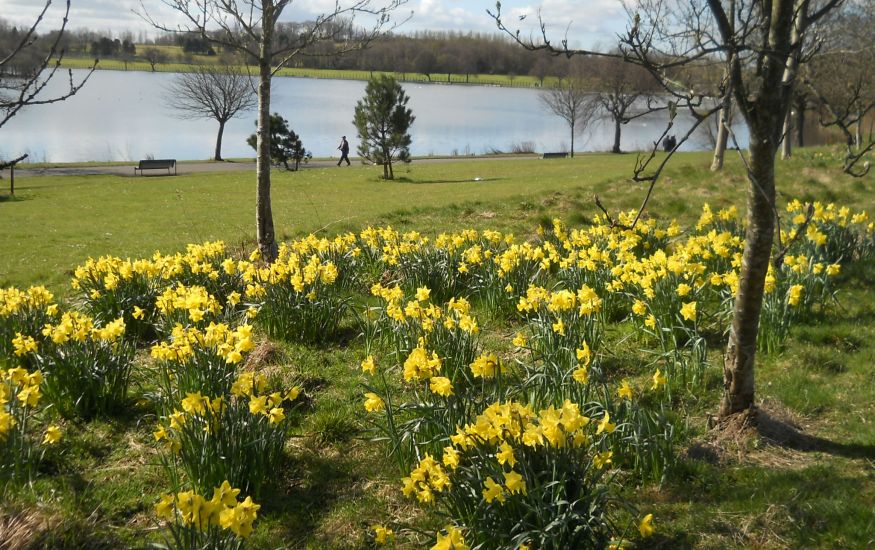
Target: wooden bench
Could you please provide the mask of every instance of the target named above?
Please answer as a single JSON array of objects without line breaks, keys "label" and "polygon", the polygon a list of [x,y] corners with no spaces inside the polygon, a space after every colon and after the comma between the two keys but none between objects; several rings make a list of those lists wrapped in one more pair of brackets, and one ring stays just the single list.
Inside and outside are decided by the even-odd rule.
[{"label": "wooden bench", "polygon": [[558,158],[567,158],[569,153],[565,152],[546,152],[544,153],[543,153],[541,158],[543,159]]},{"label": "wooden bench", "polygon": [[138,170],[142,176],[144,170],[167,169],[169,175],[171,167],[173,170],[173,174],[176,175],[176,159],[148,159],[146,160],[140,160],[138,166],[134,168],[135,176]]}]

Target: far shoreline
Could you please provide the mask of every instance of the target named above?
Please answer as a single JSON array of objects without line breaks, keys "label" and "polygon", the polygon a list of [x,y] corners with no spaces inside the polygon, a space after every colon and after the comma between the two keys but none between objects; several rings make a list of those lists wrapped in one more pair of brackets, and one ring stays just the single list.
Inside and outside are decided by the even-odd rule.
[{"label": "far shoreline", "polygon": [[[376,75],[390,75],[400,82],[408,83],[534,89],[546,88],[559,81],[557,77],[546,77],[543,82],[533,76],[515,76],[483,74],[432,73],[431,79],[422,73],[385,71],[294,68],[283,68],[277,72],[276,77],[307,78],[319,80],[342,80],[365,81]],[[105,59],[98,62],[95,70],[108,71],[158,73],[179,73],[190,72],[192,68],[211,64],[201,63],[166,63],[156,64],[154,71],[146,61],[130,61],[126,63],[117,59]],[[78,57],[66,57],[62,60],[61,67],[67,69],[90,69],[96,61],[92,58]],[[228,68],[245,69],[246,65],[229,65]]]}]

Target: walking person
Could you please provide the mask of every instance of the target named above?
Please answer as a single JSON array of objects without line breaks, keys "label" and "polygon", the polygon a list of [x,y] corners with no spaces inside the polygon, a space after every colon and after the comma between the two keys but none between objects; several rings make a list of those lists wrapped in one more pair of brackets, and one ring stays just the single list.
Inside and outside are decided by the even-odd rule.
[{"label": "walking person", "polygon": [[349,167],[350,161],[348,156],[349,152],[349,144],[346,138],[346,136],[342,136],[342,138],[338,148],[341,152],[341,156],[339,162],[338,160],[337,166],[340,166],[344,159]]}]

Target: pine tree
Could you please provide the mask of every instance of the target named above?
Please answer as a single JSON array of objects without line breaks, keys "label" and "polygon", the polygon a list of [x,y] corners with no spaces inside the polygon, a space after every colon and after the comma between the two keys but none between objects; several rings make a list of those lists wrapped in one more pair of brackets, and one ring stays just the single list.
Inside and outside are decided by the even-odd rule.
[{"label": "pine tree", "polygon": [[[294,170],[298,170],[300,163],[305,162],[311,158],[312,154],[304,148],[300,138],[288,125],[288,121],[276,112],[270,116],[270,157],[273,164],[278,165],[282,164],[287,170],[291,170],[288,161],[294,161]],[[246,142],[257,151],[257,135],[252,133]]]},{"label": "pine tree", "polygon": [[415,119],[407,105],[409,97],[393,77],[382,75],[369,79],[366,89],[365,97],[356,103],[354,122],[360,141],[357,151],[361,157],[383,166],[385,179],[390,180],[394,178],[392,166],[393,161],[411,162],[409,148],[412,140],[408,130]]}]

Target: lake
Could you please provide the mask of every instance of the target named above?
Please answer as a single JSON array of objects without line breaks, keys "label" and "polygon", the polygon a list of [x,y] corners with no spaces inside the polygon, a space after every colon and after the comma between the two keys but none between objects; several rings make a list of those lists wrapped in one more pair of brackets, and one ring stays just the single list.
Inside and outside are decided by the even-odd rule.
[{"label": "lake", "polygon": [[[166,106],[166,90],[175,75],[168,73],[97,71],[78,94],[64,102],[24,109],[0,130],[0,158],[10,158],[29,152],[31,162],[125,161],[147,158],[208,159],[213,154],[217,123],[209,120],[187,120]],[[479,86],[403,83],[416,119],[411,130],[413,155],[465,155],[511,150],[515,144],[532,143],[538,152],[566,150],[570,141],[565,121],[547,112],[539,103],[539,90]],[[357,81],[276,77],[273,81],[272,110],[289,120],[291,128],[301,136],[304,146],[316,156],[335,156],[340,135],[347,135],[355,155],[356,133],[352,121],[355,104],[364,95],[365,82]],[[627,151],[645,148],[660,136],[666,122],[665,113],[636,119],[623,127],[622,148]],[[225,157],[253,157],[255,152],[244,142],[254,131],[255,111],[240,115],[226,126],[222,149]],[[575,151],[609,151],[613,140],[613,122],[604,118],[575,139]],[[683,148],[690,150],[709,148],[708,138],[703,132]],[[691,122],[679,114],[673,133],[680,135]],[[49,84],[53,90],[63,90],[66,75],[60,74]],[[84,71],[74,71],[74,77],[81,77]],[[747,140],[742,129],[738,138]]]}]

